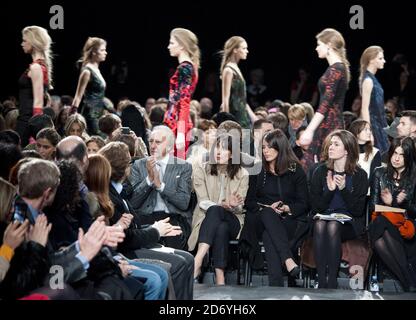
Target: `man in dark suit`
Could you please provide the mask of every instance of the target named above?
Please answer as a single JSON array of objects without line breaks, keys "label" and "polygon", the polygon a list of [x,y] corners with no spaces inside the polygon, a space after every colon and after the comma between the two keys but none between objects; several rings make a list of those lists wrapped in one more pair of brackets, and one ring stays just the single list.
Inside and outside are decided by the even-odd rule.
[{"label": "man in dark suit", "polygon": [[143,215],[137,215],[135,211],[126,198],[122,184],[128,175],[130,170],[130,163],[131,159],[128,146],[121,142],[111,142],[98,151],[110,162],[111,168],[111,181],[109,191],[110,198],[114,205],[114,213],[110,220],[110,224],[117,224],[121,218],[131,216],[125,230],[126,239],[118,246],[118,250],[127,257],[131,259],[137,258],[159,260],[171,264],[170,272],[176,297],[181,300],[191,300],[193,297],[193,279],[194,257],[189,253],[181,250],[177,250],[168,247],[162,248],[158,243],[161,236],[167,239],[179,236],[183,232],[179,227],[174,226],[165,219],[155,221],[150,225],[144,228],[141,220]]},{"label": "man in dark suit", "polygon": [[181,235],[170,237],[162,237],[161,242],[167,246],[183,250],[187,250],[187,242],[191,229],[192,212],[189,208],[192,188],[192,165],[171,155],[174,145],[175,138],[173,133],[167,126],[158,126],[153,129],[149,141],[150,157],[138,160],[133,164],[131,174],[129,179],[133,188],[133,192],[130,201],[133,207],[139,215],[142,224],[152,224],[156,221],[169,218],[170,224],[181,227],[182,231]]}]

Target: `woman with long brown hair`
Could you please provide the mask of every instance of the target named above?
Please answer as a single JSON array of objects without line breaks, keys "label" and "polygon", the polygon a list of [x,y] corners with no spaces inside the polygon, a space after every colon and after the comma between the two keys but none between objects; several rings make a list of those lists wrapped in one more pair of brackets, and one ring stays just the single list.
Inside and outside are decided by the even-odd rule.
[{"label": "woman with long brown hair", "polygon": [[368,189],[368,181],[366,172],[358,166],[359,150],[357,141],[353,134],[345,130],[336,130],[328,136],[329,142],[327,153],[322,156],[327,160],[315,169],[311,180],[310,191],[311,207],[313,214],[329,215],[333,213],[340,213],[348,216],[352,219],[344,223],[337,221],[329,221],[322,219],[315,219],[313,225],[313,242],[315,259],[317,266],[319,288],[336,288],[338,271],[341,259],[342,249],[341,245],[343,241],[354,239],[364,232],[365,226],[364,216]]},{"label": "woman with long brown hair", "polygon": [[104,214],[106,223],[109,224],[109,219],[113,216],[114,208],[109,196],[109,189],[111,174],[111,166],[107,159],[103,156],[98,154],[93,154],[88,157],[89,163],[88,168],[85,174],[85,182],[89,191],[87,197],[91,213],[94,219]]}]

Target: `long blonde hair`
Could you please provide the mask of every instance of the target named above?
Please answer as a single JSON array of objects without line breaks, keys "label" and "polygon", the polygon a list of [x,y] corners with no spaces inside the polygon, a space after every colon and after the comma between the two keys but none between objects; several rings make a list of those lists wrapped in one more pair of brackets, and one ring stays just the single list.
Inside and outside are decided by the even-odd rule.
[{"label": "long blonde hair", "polygon": [[375,59],[380,52],[384,52],[382,48],[378,46],[369,46],[371,47],[366,48],[362,54],[360,60],[360,74],[359,79],[360,93],[361,91],[362,81],[363,81],[365,73],[371,60]]},{"label": "long blonde hair", "polygon": [[185,50],[188,53],[196,70],[200,68],[200,50],[198,44],[198,39],[196,35],[191,31],[187,29],[181,28],[176,28],[171,31],[170,36],[174,38]]},{"label": "long blonde hair", "polygon": [[347,75],[347,83],[349,83],[351,78],[350,69],[350,64],[347,58],[347,54],[345,46],[345,41],[341,33],[336,30],[331,28],[327,28],[322,31],[316,35],[316,39],[326,44],[331,44],[333,49],[339,56],[342,62],[345,66]]},{"label": "long blonde hair", "polygon": [[233,54],[234,49],[238,49],[243,42],[246,42],[245,39],[239,36],[234,36],[230,38],[225,42],[224,48],[220,53],[222,56],[222,61],[220,70],[220,74],[222,74],[224,69],[226,65],[230,60]]},{"label": "long blonde hair", "polygon": [[47,30],[41,27],[37,26],[27,26],[22,31],[22,35],[24,35],[28,41],[35,50],[43,55],[47,67],[49,83],[49,88],[52,88],[53,78],[52,80],[53,72],[53,66],[52,62],[53,58],[52,49],[51,51],[52,40]]},{"label": "long blonde hair", "polygon": [[85,66],[88,62],[91,62],[93,54],[97,52],[102,45],[106,45],[107,43],[105,40],[97,37],[89,37],[86,42],[83,48],[82,52],[82,56],[78,61],[78,62],[81,66]]}]

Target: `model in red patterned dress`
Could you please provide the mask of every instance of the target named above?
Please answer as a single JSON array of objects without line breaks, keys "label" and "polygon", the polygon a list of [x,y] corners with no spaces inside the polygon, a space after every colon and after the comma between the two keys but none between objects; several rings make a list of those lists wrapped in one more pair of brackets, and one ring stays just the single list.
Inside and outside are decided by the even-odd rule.
[{"label": "model in red patterned dress", "polygon": [[320,102],[317,111],[306,129],[300,138],[300,143],[305,146],[309,147],[302,160],[304,168],[311,168],[313,164],[319,160],[322,142],[333,131],[337,129],[344,129],[343,114],[342,116],[345,96],[350,78],[349,63],[346,57],[345,41],[342,35],[337,31],[333,29],[325,29],[316,36],[317,42],[316,50],[320,59],[327,59],[329,66],[319,81],[318,85],[320,94]]},{"label": "model in red patterned dress", "polygon": [[190,102],[198,81],[198,71],[200,60],[200,53],[198,45],[198,40],[194,33],[186,29],[176,28],[171,31],[169,44],[168,48],[171,56],[177,57],[179,64],[175,73],[170,80],[169,101],[168,108],[165,114],[164,120],[164,124],[171,128],[176,137],[175,146],[175,156],[184,160],[189,145],[191,130],[193,126],[190,116]]},{"label": "model in red patterned dress", "polygon": [[29,144],[29,138],[28,123],[30,118],[34,115],[38,115],[43,113],[43,108],[47,92],[52,81],[51,76],[52,72],[51,51],[50,47],[52,41],[46,29],[36,26],[30,26],[23,29],[22,34],[22,41],[21,45],[24,52],[32,56],[32,62],[29,67],[22,75],[19,80],[19,115],[17,119],[16,130],[20,134],[22,148]]}]

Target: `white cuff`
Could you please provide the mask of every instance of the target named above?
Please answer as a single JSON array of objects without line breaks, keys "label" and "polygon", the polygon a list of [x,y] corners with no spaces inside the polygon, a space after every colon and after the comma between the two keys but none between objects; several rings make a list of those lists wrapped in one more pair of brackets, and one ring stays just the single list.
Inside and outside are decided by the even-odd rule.
[{"label": "white cuff", "polygon": [[152,186],[153,186],[153,184],[150,180],[148,175],[146,178],[146,182],[149,187]]},{"label": "white cuff", "polygon": [[163,182],[162,182],[160,187],[155,189],[159,192],[163,192],[165,187],[165,183]]}]

